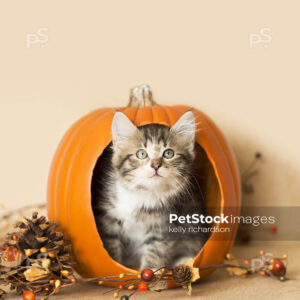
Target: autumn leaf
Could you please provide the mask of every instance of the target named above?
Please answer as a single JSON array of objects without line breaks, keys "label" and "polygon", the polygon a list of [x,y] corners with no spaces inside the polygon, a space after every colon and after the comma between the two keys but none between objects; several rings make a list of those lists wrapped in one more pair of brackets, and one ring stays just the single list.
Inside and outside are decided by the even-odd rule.
[{"label": "autumn leaf", "polygon": [[232,260],[231,262],[230,260],[230,264],[234,266],[237,266],[235,267],[227,267],[226,269],[229,274],[229,275],[234,276],[232,275],[238,276],[242,276],[247,274],[247,269],[241,268],[241,267],[237,261],[236,260]]},{"label": "autumn leaf", "polygon": [[148,287],[150,291],[159,291],[163,290],[168,289],[168,282],[165,280],[158,278],[157,278],[153,280],[149,283],[148,282]]},{"label": "autumn leaf", "polygon": [[41,268],[34,267],[30,268],[24,272],[24,277],[25,275],[26,280],[31,282],[43,278],[49,274],[49,271],[43,269]]},{"label": "autumn leaf", "polygon": [[188,266],[189,266],[192,273],[191,283],[192,282],[194,282],[200,278],[199,270],[198,268],[194,268],[194,259],[192,258],[190,259],[186,262],[187,267]]}]

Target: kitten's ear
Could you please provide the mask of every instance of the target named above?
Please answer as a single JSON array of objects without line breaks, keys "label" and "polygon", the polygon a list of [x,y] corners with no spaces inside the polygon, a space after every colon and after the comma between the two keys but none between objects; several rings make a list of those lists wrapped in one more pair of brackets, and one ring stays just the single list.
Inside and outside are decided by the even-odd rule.
[{"label": "kitten's ear", "polygon": [[186,111],[179,119],[171,128],[171,132],[188,140],[189,141],[194,142],[195,136],[195,130],[196,128],[195,119],[194,115],[192,111]]},{"label": "kitten's ear", "polygon": [[129,119],[124,113],[117,111],[114,115],[112,122],[112,130],[113,142],[118,142],[122,140],[125,140],[135,134],[138,130],[137,128]]}]

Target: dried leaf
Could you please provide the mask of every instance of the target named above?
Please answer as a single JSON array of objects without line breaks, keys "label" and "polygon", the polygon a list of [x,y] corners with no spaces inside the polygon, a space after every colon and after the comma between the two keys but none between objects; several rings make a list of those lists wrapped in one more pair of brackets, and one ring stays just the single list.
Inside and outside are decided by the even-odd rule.
[{"label": "dried leaf", "polygon": [[186,263],[186,265],[190,267],[192,274],[191,282],[194,282],[200,278],[199,270],[200,269],[196,268],[193,267],[194,263],[194,259],[193,258],[189,259]]},{"label": "dried leaf", "polygon": [[234,276],[232,275],[238,276],[242,276],[247,274],[247,270],[242,268],[240,268],[240,266],[238,262],[239,261],[233,260],[229,262],[231,263],[230,264],[235,266],[237,267],[227,267],[226,269],[230,276]]},{"label": "dried leaf", "polygon": [[231,268],[227,268],[227,270],[230,275],[234,275],[239,276],[245,275],[247,274],[247,270],[241,268],[235,267]]},{"label": "dried leaf", "polygon": [[26,280],[31,282],[43,278],[49,274],[49,271],[44,270],[44,269],[33,267],[24,272],[24,277],[25,275]]},{"label": "dried leaf", "polygon": [[159,291],[163,290],[168,289],[168,282],[162,279],[158,278],[157,278],[153,280],[149,283],[148,282],[148,287],[150,291]]}]

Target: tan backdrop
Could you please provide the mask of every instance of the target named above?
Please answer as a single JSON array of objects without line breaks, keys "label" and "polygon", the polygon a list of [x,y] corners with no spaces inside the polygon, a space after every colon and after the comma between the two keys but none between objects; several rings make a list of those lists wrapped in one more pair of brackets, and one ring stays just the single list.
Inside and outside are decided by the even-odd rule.
[{"label": "tan backdrop", "polygon": [[0,72],[0,135],[1,139],[0,156],[0,202],[12,209],[21,205],[45,201],[47,174],[54,151],[63,133],[77,119],[97,107],[126,105],[128,98],[128,92],[131,87],[145,82],[152,86],[155,98],[161,103],[170,105],[184,103],[197,107],[210,115],[224,133],[236,153],[241,170],[245,169],[256,150],[262,151],[264,158],[260,165],[260,172],[255,180],[256,195],[245,201],[265,205],[300,205],[299,106],[300,33],[299,1],[239,1],[162,0],[92,1],[33,1],[0,1],[0,35],[1,39]]}]

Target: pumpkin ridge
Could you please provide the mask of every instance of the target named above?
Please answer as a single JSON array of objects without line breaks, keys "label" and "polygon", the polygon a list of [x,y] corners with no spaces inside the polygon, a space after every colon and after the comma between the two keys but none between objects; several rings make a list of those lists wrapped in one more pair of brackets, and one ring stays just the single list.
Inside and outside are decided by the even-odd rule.
[{"label": "pumpkin ridge", "polygon": [[[59,189],[62,184],[65,187],[69,185],[69,178],[71,174],[74,157],[77,155],[77,151],[79,143],[76,140],[82,131],[93,122],[97,120],[99,114],[106,111],[108,108],[102,108],[104,109],[97,110],[91,113],[90,118],[82,121],[73,133],[72,137],[69,141],[69,143],[64,152],[62,157],[65,162],[57,166],[58,170],[61,175],[57,179],[57,186]],[[67,216],[68,214],[67,210],[68,206],[68,197],[65,188],[61,190],[57,190],[58,196],[57,194],[56,200],[57,200],[55,212],[58,223],[59,222],[63,229],[65,225],[68,226],[68,220]],[[60,177],[65,173],[63,184],[60,181]],[[58,205],[62,198],[65,203],[62,206]],[[69,162],[67,158],[71,155]]]},{"label": "pumpkin ridge", "polygon": [[165,108],[165,107],[166,106],[162,107],[164,112],[167,117],[168,123],[170,128],[171,126],[171,120],[168,113]]},{"label": "pumpkin ridge", "polygon": [[[80,126],[82,126],[81,122],[86,122],[93,117],[94,112],[92,112],[87,115],[79,120],[70,127],[60,140],[59,145],[55,153],[51,164],[52,166],[49,173],[48,178],[48,185],[47,192],[48,198],[53,197],[50,195],[56,195],[56,188],[57,178],[59,171],[62,159],[64,158],[66,152],[69,147],[68,144],[72,139],[75,133],[79,130]],[[56,201],[52,201],[50,204],[49,200],[47,204],[48,217],[56,221],[57,216],[56,211]],[[51,208],[48,206],[51,205]],[[100,110],[102,109],[98,109],[98,111]]]},{"label": "pumpkin ridge", "polygon": [[[136,117],[139,109],[138,107],[130,106],[128,107],[122,108],[121,111],[122,112],[133,122],[135,122]],[[128,114],[129,115],[131,115],[132,110],[134,113],[133,117],[129,118]]]},{"label": "pumpkin ridge", "polygon": [[[103,120],[104,118],[105,117],[111,113],[111,109],[108,110],[110,111],[105,111],[99,118],[98,114],[100,113],[99,111],[90,125],[89,123],[90,127],[88,130],[81,139],[81,142],[77,144],[76,150],[74,153],[73,158],[69,166],[70,173],[71,173],[73,166],[74,168],[75,160],[76,160],[85,141],[91,130],[93,130],[96,125],[97,124]],[[66,203],[68,208],[69,207],[71,202],[70,195],[69,193],[66,194],[67,203]],[[72,180],[72,178],[73,174],[70,174],[71,175],[67,177],[66,184],[69,185],[69,184]],[[68,216],[68,223],[71,224],[70,215],[69,213]],[[100,156],[102,154],[101,152]]]}]

